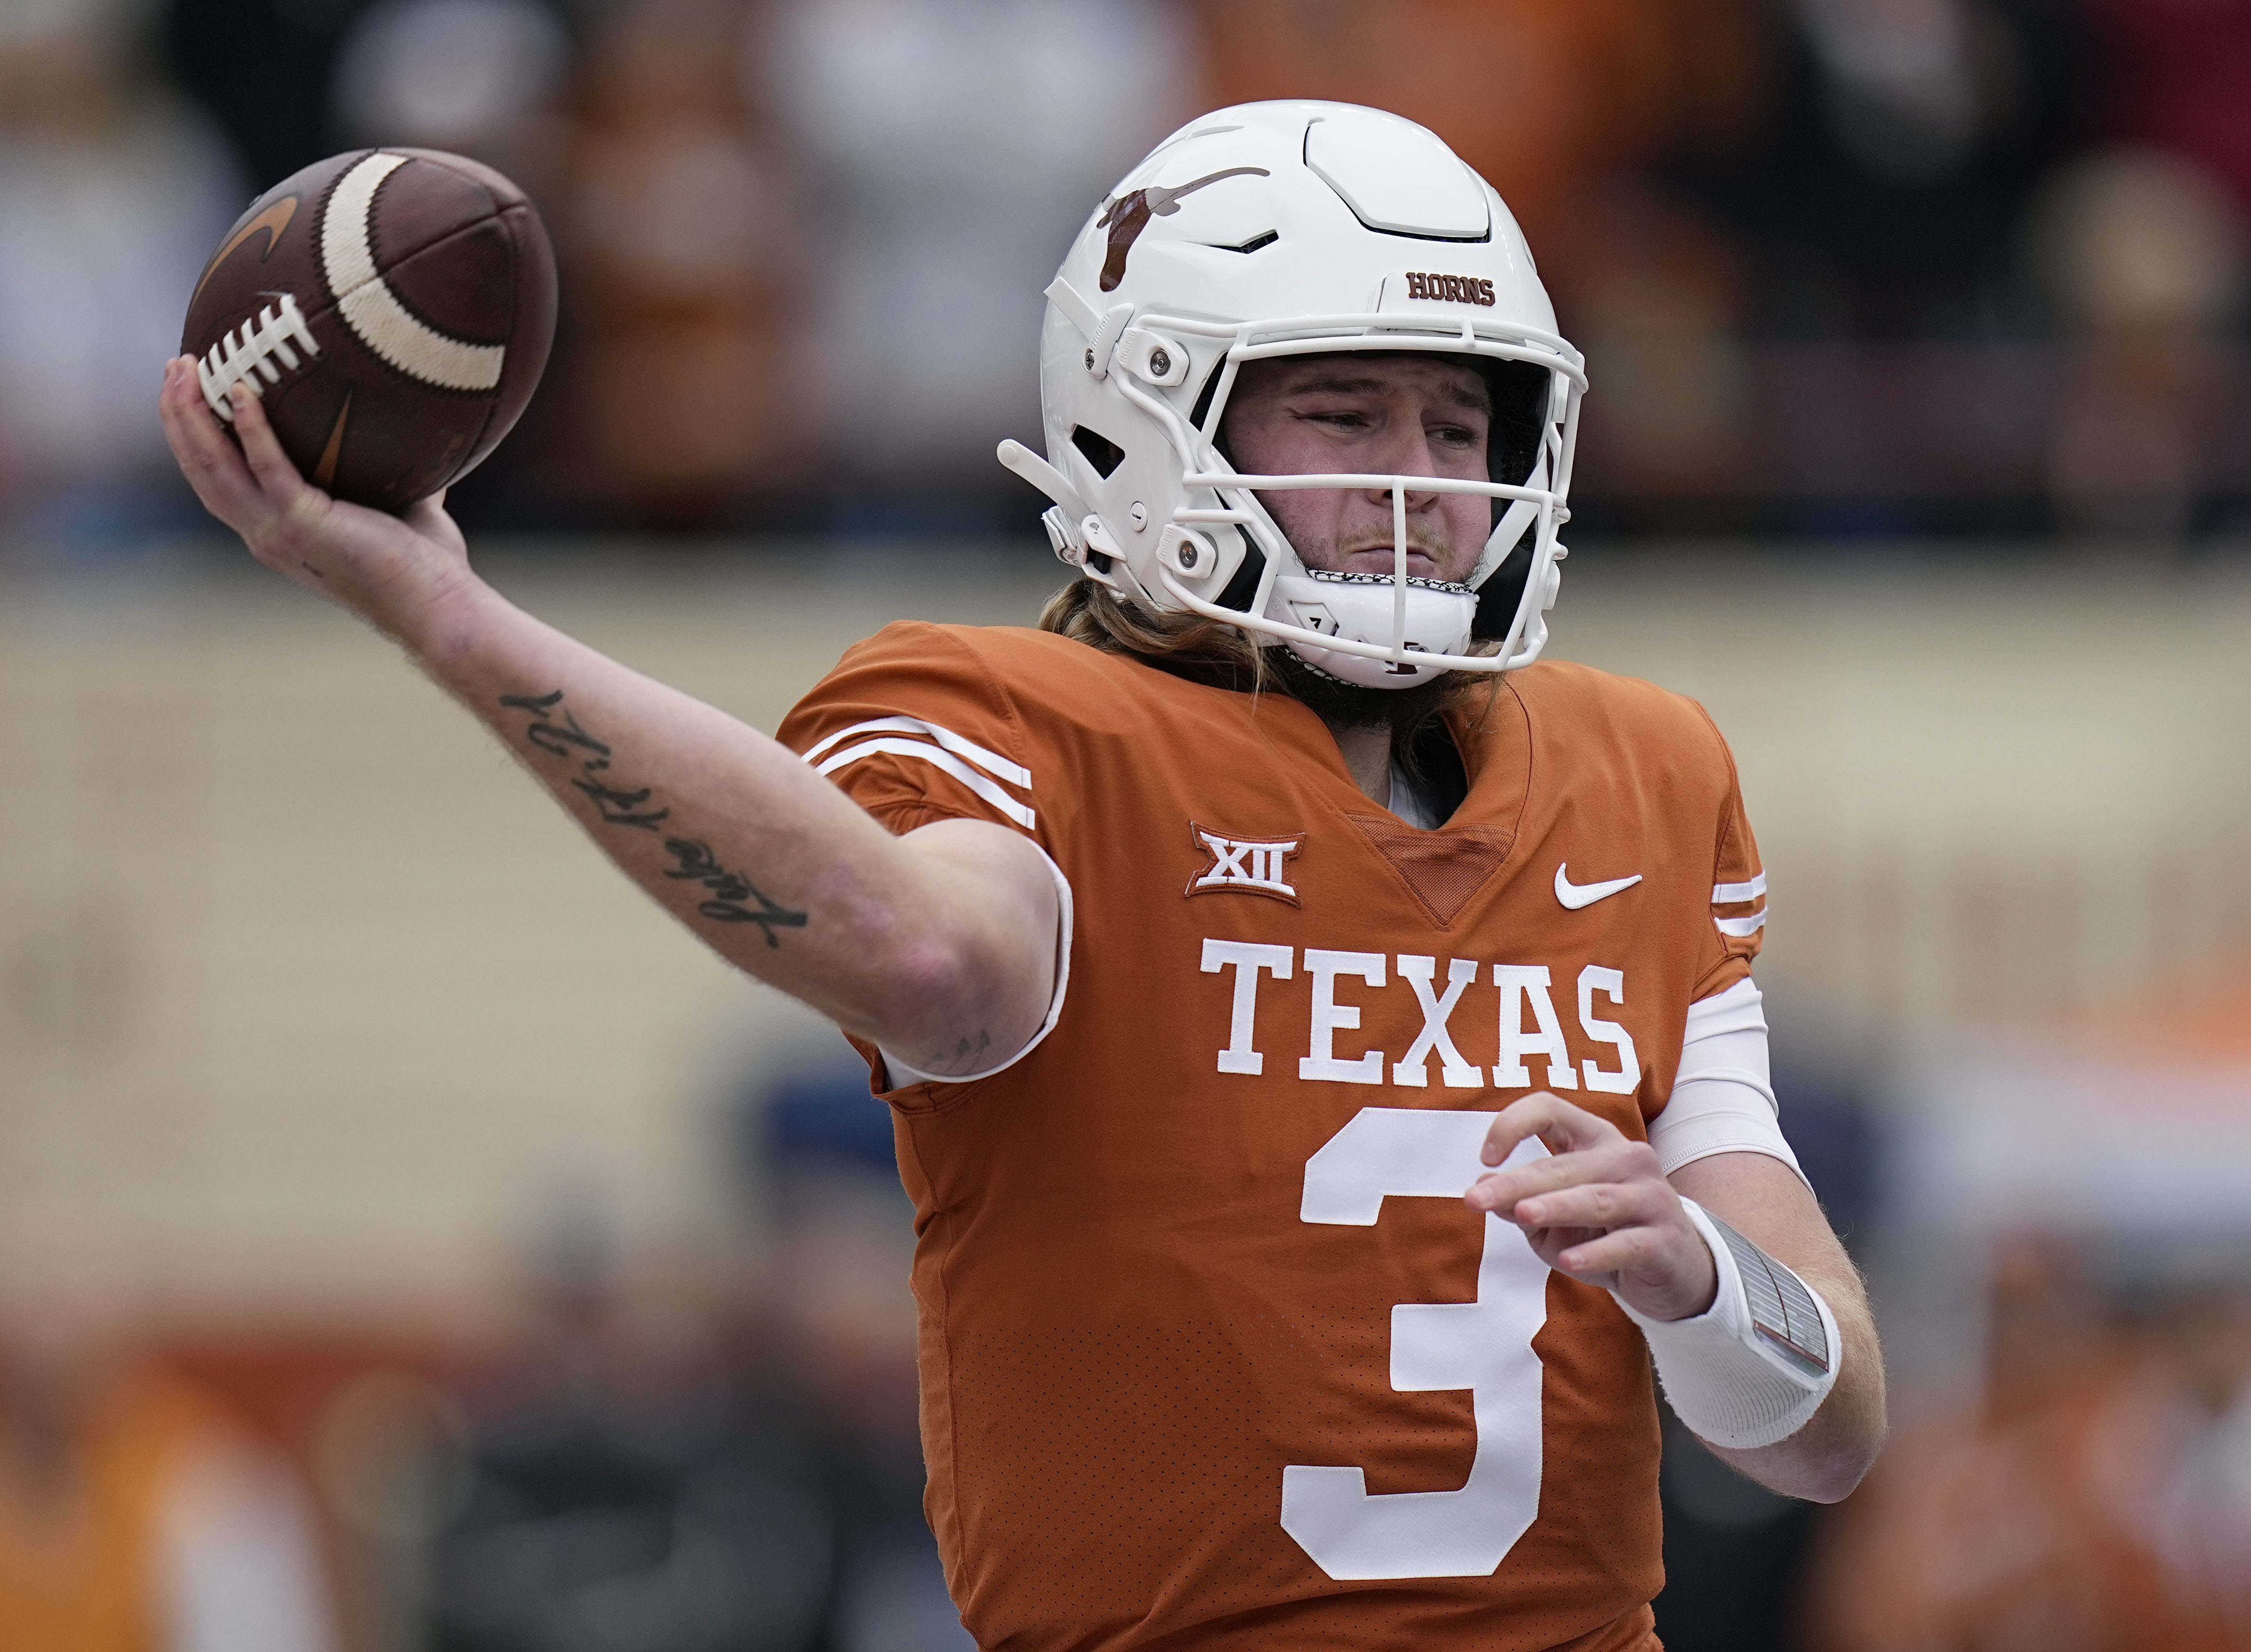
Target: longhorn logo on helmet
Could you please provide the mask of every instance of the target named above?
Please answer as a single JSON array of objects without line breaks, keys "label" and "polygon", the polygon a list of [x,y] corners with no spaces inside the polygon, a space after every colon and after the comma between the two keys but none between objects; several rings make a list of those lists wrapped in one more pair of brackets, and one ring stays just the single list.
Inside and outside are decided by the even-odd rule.
[{"label": "longhorn logo on helmet", "polygon": [[1178,201],[1187,195],[1223,179],[1238,176],[1271,177],[1267,168],[1237,166],[1209,174],[1177,186],[1153,186],[1131,191],[1106,203],[1095,226],[1107,230],[1107,253],[1098,283],[1102,291],[1113,291],[1122,281],[1130,250],[1153,216],[1170,216],[1179,212]]}]

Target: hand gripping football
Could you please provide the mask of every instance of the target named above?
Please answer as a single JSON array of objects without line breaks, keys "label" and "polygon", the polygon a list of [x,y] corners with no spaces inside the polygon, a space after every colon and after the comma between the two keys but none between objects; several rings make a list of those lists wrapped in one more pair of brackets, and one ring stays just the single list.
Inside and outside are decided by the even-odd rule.
[{"label": "hand gripping football", "polygon": [[182,349],[195,357],[204,398],[221,420],[232,420],[228,392],[239,381],[260,396],[281,445],[308,480],[339,497],[393,511],[450,485],[482,462],[520,417],[543,371],[553,335],[558,291],[552,253],[539,217],[523,193],[494,170],[462,157],[426,150],[384,149],[337,155],[298,172],[257,199],[221,242],[190,297]]}]

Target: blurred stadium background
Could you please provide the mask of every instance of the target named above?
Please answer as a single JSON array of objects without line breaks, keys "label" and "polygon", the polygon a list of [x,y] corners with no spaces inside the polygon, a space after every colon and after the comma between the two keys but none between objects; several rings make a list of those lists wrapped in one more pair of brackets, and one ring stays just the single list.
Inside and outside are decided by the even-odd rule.
[{"label": "blurred stadium background", "polygon": [[1146,144],[1199,108],[1267,94],[1333,96],[1396,108],[1444,135],[1516,207],[1593,378],[1555,651],[1698,695],[1734,740],[1776,892],[1766,961],[1787,1128],[1875,1285],[1894,1365],[1897,1442],[1862,1494],[1831,1512],[1782,1504],[1676,1439],[1667,1455],[1669,1647],[1875,1651],[2251,1648],[2251,0],[0,0],[0,774],[18,790],[0,836],[0,1645],[43,1652],[904,1652],[961,1646],[918,1516],[905,1229],[883,1119],[830,1031],[705,956],[618,881],[480,734],[369,634],[253,571],[199,519],[161,448],[153,390],[202,258],[251,194],[324,153],[371,141],[471,152],[527,184],[558,239],[565,307],[556,361],[524,426],[454,502],[502,588],[590,642],[768,728],[848,643],[897,615],[1022,623],[1061,577],[993,443],[1035,431],[1037,295],[1083,215]]}]

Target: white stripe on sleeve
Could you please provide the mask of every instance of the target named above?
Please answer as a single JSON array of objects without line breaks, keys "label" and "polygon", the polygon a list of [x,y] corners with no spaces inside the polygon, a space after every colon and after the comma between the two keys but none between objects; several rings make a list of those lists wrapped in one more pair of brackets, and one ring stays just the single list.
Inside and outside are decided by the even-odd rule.
[{"label": "white stripe on sleeve", "polygon": [[822,739],[802,755],[808,763],[817,762],[825,753],[848,739],[864,733],[900,732],[923,735],[946,750],[966,759],[999,778],[1028,791],[1033,783],[1029,770],[943,727],[921,719],[903,716],[892,716],[867,720],[849,726]]},{"label": "white stripe on sleeve", "polygon": [[1755,934],[1763,927],[1767,920],[1767,913],[1763,910],[1754,914],[1742,918],[1714,918],[1714,926],[1722,934],[1738,938],[1747,937]]},{"label": "white stripe on sleeve", "polygon": [[1714,886],[1712,899],[1713,905],[1737,904],[1759,898],[1766,893],[1768,885],[1767,875],[1762,871],[1749,881],[1731,884],[1718,884]]},{"label": "white stripe on sleeve", "polygon": [[1003,816],[1029,832],[1035,825],[1035,811],[1016,801],[989,779],[938,746],[921,740],[876,738],[844,749],[818,764],[816,772],[826,776],[866,756],[886,754],[915,758],[930,763],[953,776]]},{"label": "white stripe on sleeve", "polygon": [[1753,981],[1748,979],[1688,1007],[1680,1064],[1668,1103],[1649,1125],[1648,1138],[1666,1176],[1694,1160],[1730,1152],[1759,1152],[1786,1163],[1803,1180],[1804,1173],[1779,1127],[1777,1105],[1772,1089],[1762,997]]}]

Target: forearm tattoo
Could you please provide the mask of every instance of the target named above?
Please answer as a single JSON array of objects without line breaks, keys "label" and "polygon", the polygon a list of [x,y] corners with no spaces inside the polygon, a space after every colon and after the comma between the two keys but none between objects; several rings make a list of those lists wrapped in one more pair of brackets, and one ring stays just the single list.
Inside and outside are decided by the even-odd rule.
[{"label": "forearm tattoo", "polygon": [[[721,866],[706,843],[697,839],[667,838],[664,848],[679,864],[664,874],[669,879],[699,881],[713,897],[698,904],[698,913],[713,921],[729,923],[750,922],[760,925],[769,947],[779,947],[776,927],[803,928],[808,914],[780,906],[741,874]],[[747,901],[759,903],[756,911],[743,904]]]},{"label": "forearm tattoo", "polygon": [[[602,823],[657,833],[672,811],[667,807],[650,807],[655,788],[616,782],[611,778],[613,748],[587,732],[564,704],[563,690],[541,696],[504,695],[498,698],[501,707],[529,714],[523,738],[542,753],[577,764],[581,772],[570,777],[570,784],[591,799]],[[662,873],[668,878],[701,883],[710,897],[698,903],[696,913],[710,921],[729,924],[751,923],[759,926],[770,947],[779,947],[778,928],[805,928],[808,913],[784,906],[756,887],[745,875],[722,866],[708,844],[699,839],[663,836],[664,851],[677,864]]]}]

